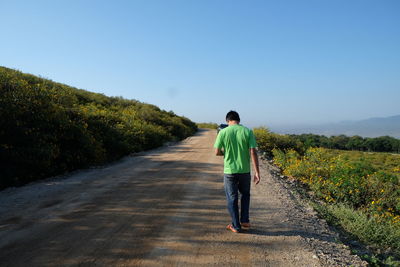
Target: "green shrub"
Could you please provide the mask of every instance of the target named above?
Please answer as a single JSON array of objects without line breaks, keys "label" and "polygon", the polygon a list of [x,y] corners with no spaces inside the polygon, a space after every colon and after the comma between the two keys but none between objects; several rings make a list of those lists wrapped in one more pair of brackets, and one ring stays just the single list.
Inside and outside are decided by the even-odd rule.
[{"label": "green shrub", "polygon": [[274,161],[282,170],[284,174],[299,180],[311,189],[316,197],[325,202],[330,214],[334,216],[341,226],[367,243],[375,246],[393,250],[399,257],[400,253],[400,187],[399,178],[397,174],[377,169],[366,157],[356,158],[351,158],[347,155],[344,156],[336,151],[332,153],[330,149],[318,148],[309,148],[302,156],[294,150],[281,151],[283,150],[273,149]]},{"label": "green shrub", "polygon": [[399,227],[388,221],[383,221],[378,218],[369,216],[368,214],[362,211],[357,211],[350,207],[343,204],[334,204],[332,205],[328,205],[316,207],[318,211],[324,213],[329,216],[332,223],[339,225],[348,232],[351,233],[364,243],[372,247],[376,250],[380,250],[382,252],[386,252],[386,254],[393,254],[397,257],[400,257],[400,227]]},{"label": "green shrub", "polygon": [[197,123],[198,128],[205,128],[212,129],[216,129],[218,128],[218,124],[214,123]]},{"label": "green shrub", "polygon": [[273,157],[273,149],[279,149],[284,151],[289,149],[293,149],[300,153],[304,153],[302,144],[294,139],[287,135],[282,135],[273,133],[268,129],[264,127],[254,128],[253,131],[255,136],[258,144],[258,148],[265,153],[269,157]]},{"label": "green shrub", "polygon": [[196,124],[188,119],[160,109],[153,105],[141,103],[135,100],[127,100],[120,97],[108,97],[101,94],[86,91],[10,69],[0,67],[0,189],[9,186],[21,185],[31,181],[84,167],[117,159],[130,153],[157,147],[168,141],[180,140],[195,133],[197,129]]}]

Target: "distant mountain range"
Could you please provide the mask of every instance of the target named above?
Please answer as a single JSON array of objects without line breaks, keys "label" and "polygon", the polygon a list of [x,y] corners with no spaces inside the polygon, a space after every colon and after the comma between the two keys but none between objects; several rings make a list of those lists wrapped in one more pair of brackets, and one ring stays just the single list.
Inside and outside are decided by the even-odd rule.
[{"label": "distant mountain range", "polygon": [[371,118],[363,120],[355,121],[344,121],[336,123],[329,124],[313,125],[277,127],[271,127],[271,130],[276,132],[294,134],[309,133],[325,135],[327,136],[343,134],[348,136],[359,135],[365,137],[391,136],[396,138],[400,138],[400,115],[396,115],[398,116],[393,116],[381,118]]}]

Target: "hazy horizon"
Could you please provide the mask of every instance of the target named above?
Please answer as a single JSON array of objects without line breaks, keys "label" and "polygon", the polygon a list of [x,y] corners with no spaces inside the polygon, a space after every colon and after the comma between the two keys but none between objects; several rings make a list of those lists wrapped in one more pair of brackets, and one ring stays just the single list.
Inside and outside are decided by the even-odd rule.
[{"label": "hazy horizon", "polygon": [[398,102],[400,98],[400,21],[400,2],[396,1],[253,1],[249,2],[225,1],[40,1],[3,1],[0,5],[0,20],[6,41],[0,43],[0,65],[47,78],[79,88],[112,96],[120,96],[156,105],[165,110],[171,110],[194,121],[223,123],[226,112],[233,109],[240,113],[243,124],[253,127],[260,126],[333,123],[348,120],[360,120],[376,117],[387,117],[400,114]]}]

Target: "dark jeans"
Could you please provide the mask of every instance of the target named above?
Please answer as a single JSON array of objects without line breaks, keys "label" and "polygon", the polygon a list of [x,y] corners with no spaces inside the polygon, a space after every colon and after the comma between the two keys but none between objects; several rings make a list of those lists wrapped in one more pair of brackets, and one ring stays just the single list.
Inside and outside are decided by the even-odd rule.
[{"label": "dark jeans", "polygon": [[[250,173],[245,173],[243,174],[224,174],[224,186],[227,199],[227,207],[232,219],[232,224],[235,229],[240,230],[241,228],[241,223],[249,223],[249,215],[250,195],[250,191],[251,177]],[[238,192],[241,194],[241,198],[240,221],[239,218]]]}]

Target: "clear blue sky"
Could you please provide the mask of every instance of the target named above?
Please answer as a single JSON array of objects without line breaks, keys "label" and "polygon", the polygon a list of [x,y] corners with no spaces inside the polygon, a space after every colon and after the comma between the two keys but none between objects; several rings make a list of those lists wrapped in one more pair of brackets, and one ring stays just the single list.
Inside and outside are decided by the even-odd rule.
[{"label": "clear blue sky", "polygon": [[271,1],[175,0],[107,1],[89,0],[41,1],[0,0],[0,65],[41,76],[79,88],[154,104],[165,110],[170,110],[198,122],[206,121],[223,122],[226,112],[233,108],[241,114],[243,124],[248,126],[330,122],[400,114],[400,0],[315,0]]}]

